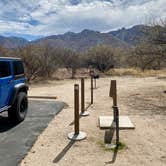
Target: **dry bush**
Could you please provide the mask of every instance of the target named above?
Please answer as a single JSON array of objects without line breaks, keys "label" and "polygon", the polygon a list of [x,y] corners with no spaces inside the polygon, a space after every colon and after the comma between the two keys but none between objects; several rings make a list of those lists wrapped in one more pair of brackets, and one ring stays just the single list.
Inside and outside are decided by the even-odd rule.
[{"label": "dry bush", "polygon": [[0,56],[2,57],[9,56],[9,50],[5,48],[0,46]]},{"label": "dry bush", "polygon": [[39,77],[47,78],[51,76],[54,71],[58,68],[58,63],[56,63],[56,61],[57,57],[54,50],[50,48],[46,45],[45,47],[40,47],[32,45],[29,45],[25,47],[20,49],[17,49],[14,53],[15,56],[22,58],[23,62],[24,62],[26,71],[26,75],[28,79],[28,81],[34,80]]},{"label": "dry bush", "polygon": [[159,46],[154,45],[147,43],[143,43],[137,46],[136,46],[132,53],[132,55],[128,58],[128,62],[130,65],[130,66],[139,68],[144,71],[144,70],[149,69],[155,69],[153,70],[162,69],[160,68],[164,65],[163,62],[164,62],[163,51],[161,47]]},{"label": "dry bush", "polygon": [[61,53],[58,57],[61,62],[61,66],[64,67],[69,71],[71,71],[71,77],[72,79],[76,77],[75,76],[77,69],[81,67],[81,63],[80,54],[76,52],[69,49],[63,49]]},{"label": "dry bush", "polygon": [[89,66],[90,66],[102,72],[108,71],[110,68],[114,68],[115,64],[115,50],[113,48],[103,45],[99,45],[97,46],[92,48],[88,50],[87,55],[86,63],[88,67]]},{"label": "dry bush", "polygon": [[29,45],[23,48],[17,49],[14,53],[15,56],[22,58],[23,61],[25,65],[27,77],[29,81],[31,81],[40,78],[47,79],[52,77],[52,76],[58,68],[65,68],[70,71],[71,71],[71,77],[74,78],[75,76],[76,71],[80,66],[80,55],[73,51],[68,49],[54,48],[49,46],[49,45],[46,44],[41,46],[39,45]]}]

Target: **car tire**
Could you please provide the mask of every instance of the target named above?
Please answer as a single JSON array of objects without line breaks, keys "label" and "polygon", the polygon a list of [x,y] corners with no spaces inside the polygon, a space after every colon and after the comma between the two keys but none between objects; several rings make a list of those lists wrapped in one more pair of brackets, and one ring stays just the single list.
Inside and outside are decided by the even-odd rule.
[{"label": "car tire", "polygon": [[27,94],[25,92],[22,92],[18,93],[18,94],[14,103],[10,109],[8,111],[8,116],[11,121],[14,122],[18,123],[21,122],[25,119],[28,109],[28,101]]}]

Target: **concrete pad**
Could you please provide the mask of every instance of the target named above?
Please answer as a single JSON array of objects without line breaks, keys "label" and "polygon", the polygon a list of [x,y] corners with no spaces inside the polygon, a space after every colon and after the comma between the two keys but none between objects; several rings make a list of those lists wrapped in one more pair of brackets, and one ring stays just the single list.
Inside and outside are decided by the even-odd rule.
[{"label": "concrete pad", "polygon": [[75,134],[74,132],[68,134],[68,139],[75,141],[80,141],[86,139],[87,135],[86,133],[80,131],[79,134]]},{"label": "concrete pad", "polygon": [[[113,116],[99,116],[99,125],[101,129],[106,129],[110,128],[113,123]],[[120,116],[119,119],[119,125],[120,129],[134,129],[135,127],[128,116]]]},{"label": "concrete pad", "polygon": [[89,112],[88,111],[84,111],[84,112],[80,114],[83,118],[84,117],[89,116]]}]

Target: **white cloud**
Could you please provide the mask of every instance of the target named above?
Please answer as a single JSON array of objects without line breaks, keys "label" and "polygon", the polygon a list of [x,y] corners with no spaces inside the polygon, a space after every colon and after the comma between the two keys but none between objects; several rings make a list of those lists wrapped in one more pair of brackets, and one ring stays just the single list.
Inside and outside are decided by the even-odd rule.
[{"label": "white cloud", "polygon": [[6,0],[4,5],[3,0],[0,3],[1,10],[0,13],[0,32],[13,31],[15,32],[26,33],[37,35],[49,35],[63,33],[67,31],[72,31],[76,32],[80,31],[84,29],[90,29],[102,31],[107,31],[118,28],[123,27],[128,27],[136,24],[145,23],[149,18],[153,18],[157,19],[166,17],[166,0],[121,0],[58,0],[40,0],[36,1],[32,0]]},{"label": "white cloud", "polygon": [[0,29],[0,33],[9,32],[18,33],[22,32],[23,34],[26,30],[27,31],[33,27],[27,23],[22,23],[11,21],[0,21],[0,26],[1,24]]}]

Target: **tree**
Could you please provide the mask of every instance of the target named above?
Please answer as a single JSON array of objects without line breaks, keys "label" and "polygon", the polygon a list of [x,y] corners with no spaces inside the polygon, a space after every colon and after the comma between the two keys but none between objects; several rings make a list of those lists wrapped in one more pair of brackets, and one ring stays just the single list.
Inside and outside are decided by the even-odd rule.
[{"label": "tree", "polygon": [[111,68],[114,68],[115,64],[115,50],[113,48],[103,45],[98,45],[98,46],[91,48],[87,53],[87,62],[88,66],[91,66],[97,69],[102,72],[107,71]]},{"label": "tree", "polygon": [[162,53],[160,49],[160,47],[155,47],[157,46],[147,43],[143,43],[141,44],[136,46],[132,53],[132,56],[129,57],[128,62],[129,62],[131,66],[137,67],[143,70],[144,71],[146,69],[160,69],[162,61]]},{"label": "tree", "polygon": [[75,78],[75,75],[78,68],[80,68],[80,63],[81,65],[80,61],[80,57],[79,53],[77,53],[69,49],[64,49],[60,51],[62,52],[61,53],[59,57],[61,62],[61,66],[65,67],[66,68],[70,71],[71,69],[71,77],[72,79]]},{"label": "tree", "polygon": [[39,58],[37,58],[36,54],[34,52],[34,47],[31,45],[29,45],[24,48],[20,48],[15,52],[18,57],[22,58],[23,62],[24,62],[26,71],[26,75],[28,79],[28,81],[33,80],[37,78],[41,71],[41,62]]},{"label": "tree", "polygon": [[134,66],[141,68],[142,70],[149,69],[159,69],[163,67],[166,67],[166,22],[162,21],[161,23],[153,23],[150,28],[147,25],[147,28],[143,30],[146,36],[146,40],[142,41],[142,43],[137,45],[132,52],[132,57],[131,55],[128,59],[129,65],[130,63],[133,67]]}]

